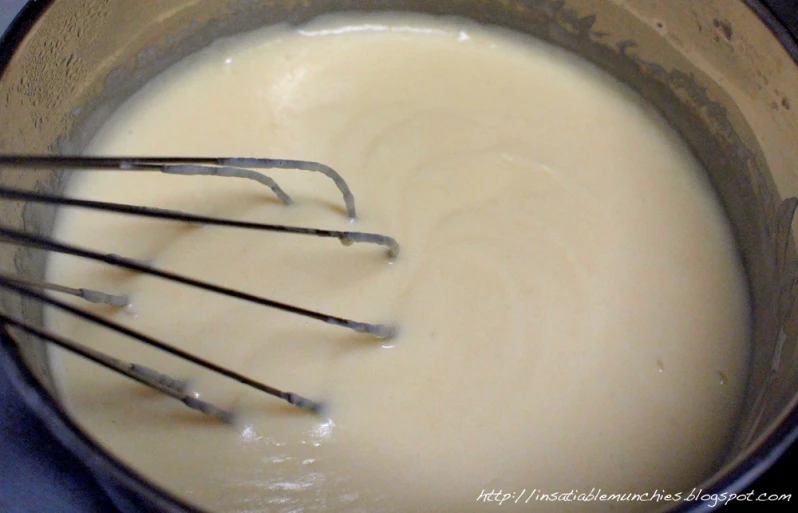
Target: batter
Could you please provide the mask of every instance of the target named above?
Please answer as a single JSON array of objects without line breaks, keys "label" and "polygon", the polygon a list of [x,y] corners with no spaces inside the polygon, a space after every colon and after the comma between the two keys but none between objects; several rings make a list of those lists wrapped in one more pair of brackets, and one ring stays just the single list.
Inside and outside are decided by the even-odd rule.
[{"label": "batter", "polygon": [[[241,421],[231,428],[126,379],[59,351],[51,352],[69,411],[93,437],[148,478],[190,502],[216,512],[293,511],[494,511],[497,504],[480,501],[480,493],[503,490],[643,492],[688,490],[716,468],[735,425],[747,374],[749,312],[744,277],[727,221],[699,165],[675,133],[636,96],[605,73],[559,49],[504,31],[459,20],[397,15],[326,17],[298,28],[281,26],[219,41],[158,76],[117,111],[90,146],[89,154],[281,157],[325,162],[346,177],[358,201],[359,222],[349,224],[337,188],[323,176],[295,171],[268,172],[297,201],[286,208],[263,185],[238,179],[113,172],[80,174],[69,185],[70,196],[159,207],[250,221],[385,233],[399,240],[403,254],[393,263],[377,245],[342,246],[337,241],[185,224],[66,209],[59,216],[55,237],[98,250],[152,261],[154,266],[281,301],[358,320],[398,325],[400,336],[381,342],[345,329],[130,272],[54,254],[48,263],[50,281],[131,296],[129,309],[93,306],[94,311],[274,386],[330,404],[324,415],[316,416],[95,327],[50,310],[47,323],[57,331],[116,356],[191,380],[203,399],[241,411]],[[502,505],[520,511],[606,510],[609,504],[533,502]],[[618,511],[661,506],[636,502],[611,503]]]}]

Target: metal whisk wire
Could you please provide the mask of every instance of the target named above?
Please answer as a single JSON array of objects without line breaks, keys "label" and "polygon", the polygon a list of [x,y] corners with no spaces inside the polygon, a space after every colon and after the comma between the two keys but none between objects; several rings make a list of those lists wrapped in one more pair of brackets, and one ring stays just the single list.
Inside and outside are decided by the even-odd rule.
[{"label": "metal whisk wire", "polygon": [[106,157],[19,155],[0,155],[0,167],[18,168],[22,169],[41,168],[83,170],[153,171],[182,176],[199,175],[242,178],[256,181],[268,187],[287,205],[293,204],[293,199],[271,178],[252,169],[278,169],[317,172],[331,179],[342,193],[348,216],[352,220],[356,219],[355,199],[348,185],[338,172],[326,165],[318,162],[283,159],[252,158],[144,157]]},{"label": "metal whisk wire", "polygon": [[[168,174],[223,176],[253,179],[267,186],[288,205],[294,201],[272,179],[249,168],[269,168],[294,169],[319,172],[332,179],[343,195],[348,216],[354,221],[356,215],[354,197],[344,179],[329,166],[314,162],[274,159],[158,157],[77,157],[10,155],[0,155],[0,166],[22,169],[48,168],[129,171],[160,171]],[[56,299],[36,290],[52,290],[78,296],[89,301],[119,307],[128,306],[128,297],[87,289],[77,288],[31,279],[0,271],[0,287],[64,311],[248,386],[286,401],[295,406],[318,414],[322,409],[323,403],[272,387],[192,354],[157,339]],[[388,325],[367,323],[322,313],[154,268],[148,263],[113,254],[105,254],[6,226],[0,225],[0,243],[9,243],[78,256],[287,312],[300,315],[383,339],[394,337],[396,329]],[[196,215],[170,210],[89,200],[75,199],[0,186],[0,199],[80,208],[187,223],[331,238],[337,238],[344,246],[357,242],[387,246],[389,258],[396,258],[399,253],[399,244],[391,237],[379,234],[247,222]],[[4,313],[0,311],[0,323],[24,332],[61,347],[176,399],[193,409],[226,422],[235,420],[235,413],[203,401],[189,391],[185,382],[141,365],[123,361]]]}]

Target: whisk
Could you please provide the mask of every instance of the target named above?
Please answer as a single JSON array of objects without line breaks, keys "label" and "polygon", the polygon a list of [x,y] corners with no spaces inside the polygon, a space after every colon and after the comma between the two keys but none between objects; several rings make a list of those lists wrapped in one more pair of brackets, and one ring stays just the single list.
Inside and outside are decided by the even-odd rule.
[{"label": "whisk", "polygon": [[[199,175],[249,179],[265,185],[287,206],[294,201],[274,180],[258,170],[267,169],[288,169],[321,173],[333,181],[343,196],[347,215],[353,222],[356,218],[355,198],[346,182],[337,171],[323,164],[311,161],[253,158],[133,157],[107,157],[0,155],[0,166],[25,170],[45,168],[55,169],[110,170],[130,172],[159,172],[176,175]],[[88,301],[123,308],[130,304],[128,296],[34,280],[0,270],[0,287],[94,323],[287,402],[297,407],[317,414],[323,411],[324,404],[268,385],[173,346],[165,342],[59,300],[42,291],[48,290],[73,295]],[[158,269],[145,262],[114,254],[105,254],[0,224],[0,242],[14,244],[77,256],[142,273],[294,314],[300,315],[382,339],[393,338],[397,328],[388,325],[367,323],[314,311]],[[381,234],[246,222],[203,216],[172,210],[70,198],[0,186],[0,199],[74,207],[202,225],[211,225],[242,229],[268,231],[337,239],[343,244],[368,243],[385,246],[389,258],[394,259],[399,255],[399,244],[391,237]],[[0,322],[56,345],[180,401],[190,408],[228,423],[235,422],[235,413],[199,399],[187,382],[135,363],[123,361],[0,311]]]}]

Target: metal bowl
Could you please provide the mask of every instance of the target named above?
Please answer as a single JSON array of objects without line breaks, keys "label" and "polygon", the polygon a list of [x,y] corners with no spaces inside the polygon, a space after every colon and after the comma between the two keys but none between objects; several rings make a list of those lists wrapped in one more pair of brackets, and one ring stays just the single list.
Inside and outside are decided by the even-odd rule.
[{"label": "metal bowl", "polygon": [[[703,483],[694,483],[706,493],[740,492],[769,467],[798,436],[798,309],[795,304],[798,259],[791,230],[798,186],[798,47],[758,2],[738,0],[636,0],[437,0],[247,0],[130,2],[125,0],[40,0],[28,4],[0,44],[0,153],[79,153],[116,106],[157,73],[216,38],[279,22],[299,23],[332,11],[410,11],[461,16],[522,31],[573,51],[614,74],[649,100],[682,135],[705,167],[731,222],[746,272],[752,300],[751,367],[743,413],[725,460]],[[149,483],[97,445],[79,429],[59,405],[58,394],[48,370],[45,347],[36,340],[10,336],[0,328],[4,368],[24,400],[60,442],[86,464],[122,511],[197,511]],[[48,235],[56,211],[39,205],[5,202],[0,203],[3,224]],[[60,193],[69,177],[64,171],[42,170],[26,174],[0,169],[0,182],[21,188]],[[33,278],[42,278],[46,255],[36,250],[0,244],[0,267]],[[3,311],[41,323],[42,306],[9,294],[0,294]],[[713,503],[698,501],[664,505],[671,511],[702,511]]]}]

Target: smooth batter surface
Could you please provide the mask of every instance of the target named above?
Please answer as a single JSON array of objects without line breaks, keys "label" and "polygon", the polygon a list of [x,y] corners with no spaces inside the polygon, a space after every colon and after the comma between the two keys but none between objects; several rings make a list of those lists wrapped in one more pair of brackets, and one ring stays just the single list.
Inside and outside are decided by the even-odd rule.
[{"label": "smooth batter surface", "polygon": [[[293,171],[269,172],[298,203],[283,207],[265,187],[245,180],[138,173],[91,173],[72,182],[70,195],[253,221],[379,232],[397,237],[404,253],[392,265],[376,245],[342,246],[336,241],[140,219],[70,209],[60,216],[57,237],[263,296],[363,321],[397,323],[402,334],[388,345],[322,323],[131,273],[55,255],[50,261],[51,281],[133,296],[131,310],[93,307],[110,317],[280,388],[330,403],[328,415],[318,417],[91,326],[52,313],[51,327],[117,356],[192,380],[205,399],[242,410],[238,426],[221,425],[131,381],[54,351],[69,409],[95,438],[154,481],[194,503],[215,511],[494,511],[497,505],[476,501],[483,490],[646,492],[689,489],[714,469],[732,432],[745,383],[749,313],[743,275],[725,219],[698,165],[673,132],[632,94],[602,72],[552,47],[459,20],[385,16],[326,18],[298,29],[276,28],[218,42],[154,80],[116,114],[89,148],[95,154],[258,156],[319,160],[343,173],[357,197],[360,221],[350,226],[335,186],[322,176]],[[588,504],[531,502],[503,509],[560,511],[583,510]],[[612,503],[617,510],[648,508],[653,504]]]}]

